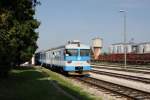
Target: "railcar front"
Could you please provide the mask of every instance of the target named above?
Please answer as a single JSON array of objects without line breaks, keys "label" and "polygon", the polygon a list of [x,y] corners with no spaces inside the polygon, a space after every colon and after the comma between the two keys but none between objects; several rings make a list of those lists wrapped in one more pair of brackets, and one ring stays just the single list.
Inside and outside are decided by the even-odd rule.
[{"label": "railcar front", "polygon": [[79,45],[67,45],[65,51],[64,59],[65,61],[65,65],[63,69],[65,71],[69,73],[70,74],[83,74],[81,75],[85,74],[88,74],[91,69],[90,62],[90,47],[83,45],[77,46]]}]

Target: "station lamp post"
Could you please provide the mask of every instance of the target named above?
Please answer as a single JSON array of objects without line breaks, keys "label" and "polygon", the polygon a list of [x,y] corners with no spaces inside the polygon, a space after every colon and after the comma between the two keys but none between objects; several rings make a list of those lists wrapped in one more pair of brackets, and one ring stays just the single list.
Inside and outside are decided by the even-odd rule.
[{"label": "station lamp post", "polygon": [[126,11],[125,10],[121,10],[118,12],[123,13],[123,16],[124,20],[123,25],[124,29],[122,30],[124,30],[123,35],[124,41],[123,45],[124,44],[123,46],[124,50],[124,68],[126,68],[127,63],[126,62],[127,54],[126,41]]}]

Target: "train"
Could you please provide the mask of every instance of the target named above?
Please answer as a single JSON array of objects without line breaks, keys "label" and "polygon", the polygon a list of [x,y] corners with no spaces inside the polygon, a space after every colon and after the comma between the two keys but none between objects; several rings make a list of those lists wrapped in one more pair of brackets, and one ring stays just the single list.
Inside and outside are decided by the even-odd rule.
[{"label": "train", "polygon": [[70,41],[66,44],[62,46],[59,46],[55,48],[53,48],[46,50],[38,52],[35,55],[35,63],[38,64],[42,65],[54,70],[58,70],[65,73],[69,74],[78,75],[84,75],[89,74],[89,73],[91,69],[90,60],[91,60],[90,51],[90,46],[80,43],[80,41],[76,40],[72,40],[74,41]]},{"label": "train", "polygon": [[[150,53],[140,53],[142,54],[138,53],[127,53],[126,55],[126,59],[128,64],[142,64],[140,65],[145,64],[150,64]],[[120,53],[116,54],[109,54],[99,55],[98,60],[98,61],[109,62],[123,63],[124,61],[124,54],[123,53]]]}]

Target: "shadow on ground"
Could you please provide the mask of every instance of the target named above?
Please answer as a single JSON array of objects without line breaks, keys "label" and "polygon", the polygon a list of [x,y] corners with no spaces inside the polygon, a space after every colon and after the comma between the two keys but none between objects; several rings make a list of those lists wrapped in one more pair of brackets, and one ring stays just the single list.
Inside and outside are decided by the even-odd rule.
[{"label": "shadow on ground", "polygon": [[61,93],[57,90],[56,89],[51,83],[52,82],[59,85],[60,87],[69,91],[75,96],[81,100],[85,99],[88,100],[90,99],[85,97],[80,97],[80,94],[78,92],[74,91],[71,89],[67,87],[63,86],[60,84],[55,80],[47,80],[47,76],[45,75],[43,75],[43,73],[39,71],[35,71],[35,69],[31,68],[32,69],[26,68],[28,69],[24,68],[20,70],[16,70],[16,69],[11,72],[14,72],[9,75],[11,76],[6,79],[1,79],[0,77],[0,100],[70,100],[70,98]]}]

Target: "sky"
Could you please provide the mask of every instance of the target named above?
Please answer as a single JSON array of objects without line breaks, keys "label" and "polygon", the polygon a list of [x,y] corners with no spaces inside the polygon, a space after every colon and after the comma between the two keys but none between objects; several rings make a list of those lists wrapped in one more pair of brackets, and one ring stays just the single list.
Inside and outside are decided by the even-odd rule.
[{"label": "sky", "polygon": [[91,45],[92,39],[96,37],[99,37],[103,39],[103,52],[107,52],[108,48],[111,44],[123,42],[124,23],[123,19],[124,17],[123,13],[119,12],[121,10],[125,10],[126,12],[126,26],[127,42],[131,41],[131,40],[137,43],[142,42],[150,42],[150,0],[39,0],[41,1],[41,5],[36,8],[36,13],[35,18],[37,18],[41,23],[40,27],[36,30],[39,32],[39,38],[37,42],[38,46],[38,51],[59,46],[65,44],[67,41],[72,40],[79,40],[83,43],[89,45]]}]

